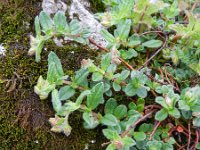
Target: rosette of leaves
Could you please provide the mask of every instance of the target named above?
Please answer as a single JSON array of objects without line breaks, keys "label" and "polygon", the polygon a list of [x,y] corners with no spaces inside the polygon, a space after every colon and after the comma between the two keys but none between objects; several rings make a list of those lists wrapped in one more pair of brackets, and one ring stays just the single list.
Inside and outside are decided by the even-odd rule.
[{"label": "rosette of leaves", "polygon": [[148,92],[151,89],[147,86],[146,85],[146,84],[148,81],[149,80],[147,76],[143,73],[139,71],[132,71],[131,74],[131,79],[130,81],[124,89],[125,92],[127,96],[134,96],[136,95],[142,98],[145,98],[146,97]]},{"label": "rosette of leaves", "polygon": [[200,87],[198,86],[196,86],[192,88],[188,88],[184,89],[181,93],[180,100],[178,104],[179,104],[179,109],[183,110],[182,111],[183,116],[187,119],[191,118],[192,116],[194,117],[193,122],[194,126],[198,126],[199,128],[200,124],[200,112],[199,114],[200,106]]},{"label": "rosette of leaves", "polygon": [[107,128],[103,130],[103,133],[106,138],[110,140],[110,144],[107,147],[108,150],[121,149],[128,149],[136,144],[137,141],[147,138],[145,134],[141,132],[137,132],[133,130],[131,130],[129,135],[131,134],[132,136],[124,135],[126,136],[122,136],[119,134],[121,134],[125,131],[142,116],[141,115],[136,109],[138,107],[133,103],[128,106],[128,108],[124,105],[118,105],[116,100],[112,98],[110,98],[105,104],[104,113],[106,114],[100,119],[100,123],[103,125],[107,126]]},{"label": "rosette of leaves", "polygon": [[171,85],[165,86],[167,85],[164,85],[160,87],[157,87],[156,91],[161,94],[163,94],[163,97],[160,96],[156,97],[156,98],[155,102],[159,104],[163,107],[161,110],[156,113],[155,118],[156,120],[161,121],[162,121],[168,117],[168,115],[170,115],[176,118],[179,118],[180,117],[180,113],[178,109],[176,107],[176,103],[179,101],[180,97],[179,95],[174,93],[173,87]]},{"label": "rosette of leaves", "polygon": [[44,45],[45,41],[52,38],[53,37],[63,36],[63,38],[71,41],[75,41],[83,44],[87,44],[88,42],[88,38],[90,34],[89,30],[86,28],[82,28],[79,23],[77,19],[74,19],[70,21],[72,22],[67,22],[66,17],[64,13],[59,11],[59,12],[56,13],[53,19],[51,19],[51,18],[46,12],[42,11],[35,19],[35,25],[36,37],[31,36],[31,44],[30,42],[31,47],[29,50],[29,54],[31,55],[35,54],[35,57],[37,62],[40,61],[40,57],[42,49]]},{"label": "rosette of leaves", "polygon": [[131,27],[131,20],[129,19],[125,19],[127,20],[122,20],[118,23],[117,27],[114,31],[114,35],[113,35],[110,33],[105,29],[102,30],[101,33],[104,38],[108,41],[108,45],[109,49],[111,47],[115,47],[117,50],[120,46],[120,45],[132,47],[136,46],[140,44],[140,41],[138,39],[128,38],[129,36],[130,31]]},{"label": "rosette of leaves", "polygon": [[132,17],[134,25],[143,24],[147,25],[147,27],[151,28],[154,23],[155,25],[156,19],[155,20],[153,16],[152,18],[152,15],[158,13],[165,8],[169,6],[168,4],[163,2],[164,1],[158,0],[136,0],[135,3]]},{"label": "rosette of leaves", "polygon": [[171,52],[172,60],[176,60],[177,61],[173,61],[176,65],[179,60],[183,63],[190,67],[190,68],[199,74],[200,74],[200,62],[199,58],[200,50],[199,52],[200,44],[199,40],[200,38],[200,30],[198,26],[200,25],[200,23],[199,19],[192,14],[188,14],[189,21],[188,24],[185,25],[181,24],[175,24],[169,25],[169,29],[174,30],[179,37],[178,46],[177,50]]},{"label": "rosette of leaves", "polygon": [[108,45],[107,47],[112,50],[113,49],[119,49],[120,54],[123,59],[132,59],[133,57],[137,57],[138,55],[137,51],[142,51],[139,49],[149,48],[154,49],[152,48],[157,48],[161,47],[163,42],[161,40],[151,39],[147,40],[142,39],[142,37],[137,34],[133,34],[130,36],[129,36],[131,29],[131,20],[129,19],[128,19],[120,21],[117,25],[113,35],[110,33],[105,29],[102,30],[101,33],[108,43]]},{"label": "rosette of leaves", "polygon": [[[168,4],[163,2],[163,1],[158,0],[154,1],[146,0],[135,0],[137,1],[131,0],[123,0],[125,1],[119,0],[104,0],[104,3],[110,8],[109,11],[108,11],[104,13],[98,13],[97,15],[99,19],[100,19],[102,24],[106,26],[110,26],[118,24],[121,20],[128,19],[132,19],[134,25],[142,23],[148,25],[146,26],[150,27],[155,23],[155,19],[152,16],[152,14],[156,14],[157,13],[164,8],[169,6]],[[159,6],[159,7],[156,6],[160,5]]]},{"label": "rosette of leaves", "polygon": [[83,60],[82,63],[82,68],[88,69],[89,72],[92,73],[92,78],[91,78],[94,83],[97,82],[101,81],[104,82],[105,86],[104,92],[105,92],[107,96],[111,96],[112,94],[111,86],[116,91],[120,91],[122,88],[126,83],[126,79],[129,77],[130,71],[126,70],[126,69],[124,70],[120,73],[115,73],[117,70],[117,66],[115,63],[117,58],[112,57],[112,53],[108,53],[104,55],[103,54],[100,65],[98,66],[95,65],[92,60],[88,59],[89,60]]}]

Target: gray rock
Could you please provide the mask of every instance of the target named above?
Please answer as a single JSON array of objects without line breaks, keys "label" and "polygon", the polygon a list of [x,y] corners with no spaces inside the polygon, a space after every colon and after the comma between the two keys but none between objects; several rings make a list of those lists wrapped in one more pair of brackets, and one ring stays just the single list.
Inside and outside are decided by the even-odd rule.
[{"label": "gray rock", "polygon": [[[71,19],[75,17],[74,16],[78,17],[83,28],[84,27],[89,27],[92,33],[91,36],[97,43],[105,47],[108,45],[107,41],[101,36],[100,31],[104,28],[101,24],[101,23],[97,21],[92,13],[87,10],[90,6],[90,4],[88,0],[71,0],[71,5],[69,6],[67,6],[66,2],[64,2],[60,0],[43,0],[42,6],[43,10],[49,14],[54,14],[58,11],[62,11],[64,12],[68,11],[68,15],[69,14]],[[54,40],[58,42],[55,43],[59,43],[58,46],[61,46],[62,44],[56,40]]]}]

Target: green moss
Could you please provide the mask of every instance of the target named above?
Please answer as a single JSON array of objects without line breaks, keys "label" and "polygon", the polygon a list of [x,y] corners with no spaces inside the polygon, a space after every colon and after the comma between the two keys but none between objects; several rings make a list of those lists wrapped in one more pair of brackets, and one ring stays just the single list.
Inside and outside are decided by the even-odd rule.
[{"label": "green moss", "polygon": [[[49,50],[42,52],[42,60],[40,63],[36,63],[33,57],[28,57],[27,53],[29,45],[29,39],[27,35],[32,29],[32,25],[30,28],[26,28],[27,24],[33,24],[34,17],[38,14],[38,2],[30,1],[34,5],[29,7],[27,1],[14,1],[8,5],[6,3],[0,7],[1,11],[0,18],[2,22],[0,26],[0,40],[6,45],[7,53],[6,57],[0,59],[0,65],[2,66],[0,69],[0,79],[2,83],[0,83],[0,108],[1,112],[0,119],[0,148],[3,149],[72,149],[84,149],[85,145],[92,140],[100,139],[96,136],[101,135],[99,129],[89,131],[82,128],[82,123],[81,114],[75,114],[70,117],[70,124],[72,124],[73,130],[71,136],[67,137],[61,134],[50,133],[50,127],[48,123],[48,117],[55,115],[49,101],[41,102],[33,93],[33,87],[36,83],[39,76],[40,75],[46,76],[47,66],[47,57],[49,52],[54,50],[62,61],[66,74],[70,75],[80,67],[80,61],[84,58],[91,58],[96,56],[96,53],[81,45],[74,46],[74,44],[68,45],[62,48],[58,48],[54,43],[49,42],[44,46]],[[94,149],[102,143],[103,139],[94,144],[90,144],[90,148]],[[35,127],[39,121],[42,126]],[[5,92],[10,90],[10,92]]]},{"label": "green moss", "polygon": [[99,12],[103,12],[105,10],[105,6],[102,1],[103,0],[89,0],[89,1],[91,5],[91,7],[90,7],[93,12],[95,13]]},{"label": "green moss", "polygon": [[34,8],[31,4],[35,1],[33,0],[28,1],[26,0],[8,0],[8,2],[1,3],[0,6],[0,30],[0,37],[1,41],[0,42],[13,42],[14,40],[18,40],[27,33],[30,29],[33,17],[37,14],[38,10],[39,3],[37,3],[41,1],[36,2]]},{"label": "green moss", "polygon": [[[33,87],[36,83],[40,74],[46,77],[47,67],[47,59],[49,51],[54,51],[62,61],[63,66],[66,74],[71,75],[80,67],[80,63],[82,59],[87,58],[95,59],[96,55],[96,52],[91,50],[84,46],[76,44],[70,44],[60,48],[55,45],[52,41],[47,42],[45,46],[48,51],[42,51],[42,58],[40,63],[36,63],[33,57],[27,56],[27,52],[29,47],[29,38],[27,35],[32,31],[33,27],[32,27],[34,18],[39,12],[38,7],[40,2],[35,0],[30,1],[26,0],[13,0],[8,4],[6,3],[0,6],[1,13],[0,14],[0,21],[2,22],[0,26],[0,38],[6,47],[7,51],[6,57],[0,57],[0,115],[0,150],[14,149],[19,150],[24,149],[26,150],[33,149],[37,150],[42,149],[66,149],[75,150],[84,149],[87,143],[91,150],[101,149],[100,145],[105,140],[101,138],[102,134],[100,129],[90,130],[83,129],[82,121],[83,122],[81,113],[75,113],[70,116],[70,123],[73,129],[72,134],[68,137],[61,134],[57,134],[50,132],[50,126],[47,119],[55,115],[49,99],[46,101],[40,101],[37,95],[33,94]],[[94,145],[90,143],[91,140],[98,140]],[[30,28],[25,28],[26,24],[27,21],[30,25]]]}]

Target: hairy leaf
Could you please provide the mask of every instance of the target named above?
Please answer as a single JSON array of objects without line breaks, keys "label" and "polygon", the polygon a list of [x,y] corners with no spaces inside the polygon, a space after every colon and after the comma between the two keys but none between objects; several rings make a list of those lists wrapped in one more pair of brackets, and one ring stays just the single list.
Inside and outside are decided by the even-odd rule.
[{"label": "hairy leaf", "polygon": [[88,95],[87,98],[87,106],[91,109],[93,110],[94,109],[103,101],[104,85],[102,81],[101,83],[99,83],[92,88],[91,92],[92,93]]}]

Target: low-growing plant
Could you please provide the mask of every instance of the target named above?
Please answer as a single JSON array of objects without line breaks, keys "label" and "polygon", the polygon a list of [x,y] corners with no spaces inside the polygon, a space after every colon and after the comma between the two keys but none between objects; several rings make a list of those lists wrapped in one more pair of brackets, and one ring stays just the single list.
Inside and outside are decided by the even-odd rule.
[{"label": "low-growing plant", "polygon": [[[108,47],[102,47],[90,38],[90,32],[88,28],[82,28],[75,18],[69,24],[64,14],[60,12],[56,13],[53,19],[43,11],[36,17],[35,22],[36,37],[31,37],[31,46],[29,53],[36,55],[36,61],[39,61],[43,46],[46,41],[54,37],[59,37],[84,44],[92,44],[103,51],[98,60],[84,59],[82,60],[80,69],[70,76],[65,74],[61,61],[53,51],[48,56],[48,70],[46,79],[40,76],[37,84],[34,88],[35,93],[39,95],[40,99],[46,99],[50,96],[55,113],[55,117],[49,119],[53,132],[63,133],[68,137],[73,129],[69,123],[69,115],[76,111],[82,112],[83,126],[87,129],[92,129],[103,125],[103,135],[109,140],[101,146],[107,146],[106,150],[124,149],[122,150],[135,149],[163,150],[180,149],[198,149],[200,146],[199,142],[200,126],[200,88],[198,84],[191,86],[188,83],[188,75],[182,73],[186,67],[189,75],[192,72],[198,74],[198,66],[199,62],[198,51],[200,38],[198,35],[200,29],[195,25],[199,23],[199,18],[192,13],[188,13],[188,10],[180,10],[178,1],[170,2],[172,1],[150,0],[104,0],[105,5],[109,6],[109,11],[98,15],[104,25],[111,26],[115,26],[113,33],[105,29],[101,31],[102,36],[108,41]],[[180,25],[179,20],[184,21],[184,15],[189,18],[188,23]],[[184,80],[187,80],[187,84],[180,86]],[[175,20],[176,16],[180,18],[178,21]],[[192,9],[197,6],[193,5]],[[150,64],[154,59],[154,63]]]}]

